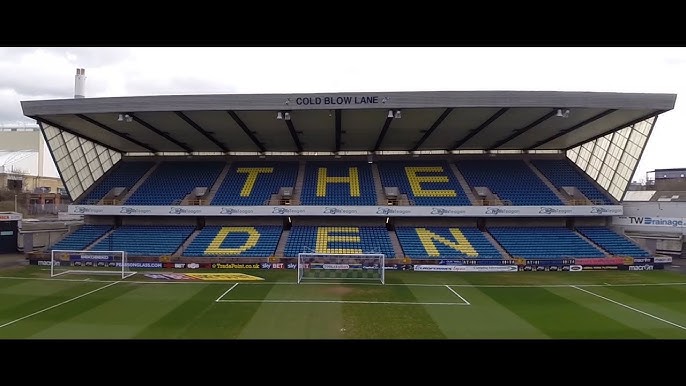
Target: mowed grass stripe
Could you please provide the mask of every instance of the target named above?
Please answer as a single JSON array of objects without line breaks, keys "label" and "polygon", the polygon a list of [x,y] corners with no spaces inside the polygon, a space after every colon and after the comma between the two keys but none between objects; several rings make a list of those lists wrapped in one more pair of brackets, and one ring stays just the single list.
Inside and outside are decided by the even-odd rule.
[{"label": "mowed grass stripe", "polygon": [[452,294],[444,287],[412,287],[395,286],[357,286],[341,287],[341,292],[344,300],[373,300],[382,301],[386,300],[419,303],[415,305],[358,304],[346,303],[342,305],[342,337],[360,339],[440,339],[446,337],[436,322],[428,311],[428,307],[439,307],[462,308],[467,306],[431,306],[418,304],[425,302],[460,302],[459,298]]},{"label": "mowed grass stripe", "polygon": [[249,320],[260,305],[256,304],[237,304],[228,311],[224,304],[215,302],[215,299],[234,284],[225,282],[225,286],[219,285],[208,285],[199,287],[197,292],[159,318],[137,334],[135,338],[148,338],[213,339],[236,338],[242,330],[245,323]]},{"label": "mowed grass stripe", "polygon": [[[0,325],[46,308],[78,296],[108,284],[106,283],[70,282],[68,283],[62,282],[44,282],[34,287],[35,282],[31,281],[17,281],[14,285],[0,289]],[[3,327],[0,332],[2,334]]]},{"label": "mowed grass stripe", "polygon": [[112,296],[109,301],[100,303],[69,319],[55,325],[36,334],[32,337],[39,338],[50,336],[58,336],[66,338],[132,338],[141,331],[201,289],[201,287],[187,288],[172,288],[162,285],[143,285],[131,283],[120,283],[119,286],[131,288],[127,292]]},{"label": "mowed grass stripe", "polygon": [[[245,325],[238,338],[258,339],[334,339],[343,337],[343,327],[342,304],[338,303],[261,303],[250,319]],[[313,299],[342,300],[342,294],[335,291],[336,286],[328,285],[324,286],[310,285],[238,285],[226,298],[243,298],[254,299],[260,296],[264,299],[276,300],[289,299]],[[225,312],[235,312],[239,303],[218,303],[219,307],[225,309]],[[266,292],[264,287],[268,287]]]},{"label": "mowed grass stripe", "polygon": [[578,339],[633,338],[652,338],[648,334],[631,327],[587,306],[589,299],[582,299],[572,300],[553,291],[567,290],[581,292],[572,288],[557,287],[555,288],[480,288],[480,290],[511,311],[552,338],[561,339],[573,338]]},{"label": "mowed grass stripe", "polygon": [[[101,290],[64,304],[0,329],[0,337],[30,338],[44,330],[53,328],[54,326],[69,320],[101,304],[106,303],[130,291],[136,287],[124,285],[126,283],[117,283]],[[41,308],[50,306],[109,284],[97,283],[89,288],[82,288],[77,292],[72,288],[69,297],[66,292],[60,295],[61,300],[55,301]],[[45,338],[81,338],[80,334],[83,330],[77,329],[67,331],[55,331],[40,337]],[[107,319],[104,317],[93,324],[98,326],[103,338],[108,337],[108,330],[106,325]]]},{"label": "mowed grass stripe", "polygon": [[470,302],[471,306],[449,307],[426,307],[428,312],[447,338],[456,339],[509,339],[513,338],[528,339],[541,339],[549,336],[532,324],[475,287],[457,287],[453,289]]},{"label": "mowed grass stripe", "polygon": [[597,288],[586,288],[576,289],[576,292],[564,290],[568,297],[572,297],[584,302],[589,307],[595,306],[597,310],[624,323],[640,330],[656,338],[665,339],[686,339],[686,312],[683,297],[680,303],[680,311],[673,308],[680,302],[675,302],[675,296],[682,291],[675,290],[671,287],[654,287],[637,297],[624,292],[622,287],[599,287]]}]

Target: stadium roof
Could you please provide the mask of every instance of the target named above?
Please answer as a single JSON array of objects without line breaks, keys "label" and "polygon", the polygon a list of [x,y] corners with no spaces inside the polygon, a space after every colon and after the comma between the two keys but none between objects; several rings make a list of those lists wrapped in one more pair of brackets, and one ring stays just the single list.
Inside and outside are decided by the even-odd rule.
[{"label": "stadium roof", "polygon": [[124,153],[154,152],[305,152],[471,150],[566,150],[673,109],[677,94],[522,91],[437,91],[433,92],[385,92],[284,94],[178,95],[22,101],[23,114],[40,122],[79,136],[106,147]]}]

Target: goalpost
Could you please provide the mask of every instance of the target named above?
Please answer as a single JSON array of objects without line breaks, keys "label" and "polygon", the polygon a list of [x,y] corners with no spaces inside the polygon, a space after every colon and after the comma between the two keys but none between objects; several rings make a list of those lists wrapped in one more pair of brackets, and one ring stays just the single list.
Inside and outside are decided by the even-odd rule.
[{"label": "goalpost", "polygon": [[337,280],[341,281],[352,280],[356,280],[379,281],[385,285],[385,255],[376,253],[346,254],[304,253],[299,253],[297,267],[298,272],[297,283],[301,283],[304,280]]},{"label": "goalpost", "polygon": [[120,276],[124,279],[137,273],[130,270],[127,259],[127,253],[124,251],[95,251],[73,250],[51,250],[50,276],[54,277],[66,274],[110,274]]}]

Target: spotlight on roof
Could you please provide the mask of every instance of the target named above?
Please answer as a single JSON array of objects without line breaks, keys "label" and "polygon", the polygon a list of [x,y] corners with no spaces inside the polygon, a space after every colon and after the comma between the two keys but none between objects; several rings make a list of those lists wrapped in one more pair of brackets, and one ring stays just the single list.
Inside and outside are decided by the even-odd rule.
[{"label": "spotlight on roof", "polygon": [[285,112],[284,115],[284,119],[287,120],[291,120],[291,116],[289,112]]},{"label": "spotlight on roof", "polygon": [[389,110],[388,113],[387,118],[392,118],[394,117],[394,113],[393,110]]},{"label": "spotlight on roof", "polygon": [[124,121],[124,115],[120,113],[119,115],[118,113],[118,117],[117,121],[121,122]]},{"label": "spotlight on roof", "polygon": [[283,119],[283,115],[281,111],[278,111],[277,114],[276,119],[280,120]]},{"label": "spotlight on roof", "polygon": [[401,110],[396,110],[395,113],[395,119],[399,119],[402,118]]},{"label": "spotlight on roof", "polygon": [[570,110],[568,109],[558,109],[556,115],[557,117],[568,118],[570,113]]},{"label": "spotlight on roof", "polygon": [[128,122],[132,122],[133,119],[131,115],[125,114],[124,117],[125,121]]},{"label": "spotlight on roof", "polygon": [[373,162],[373,157],[372,155],[368,155],[367,158],[367,162],[370,164],[374,163]]}]

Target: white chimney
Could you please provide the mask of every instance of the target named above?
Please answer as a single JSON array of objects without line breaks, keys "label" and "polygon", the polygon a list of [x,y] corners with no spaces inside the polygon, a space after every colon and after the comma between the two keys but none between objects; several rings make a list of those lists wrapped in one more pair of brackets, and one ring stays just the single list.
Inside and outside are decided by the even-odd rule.
[{"label": "white chimney", "polygon": [[75,89],[74,98],[85,98],[85,82],[86,78],[85,73],[85,69],[81,69],[77,68],[76,70],[75,81]]}]

